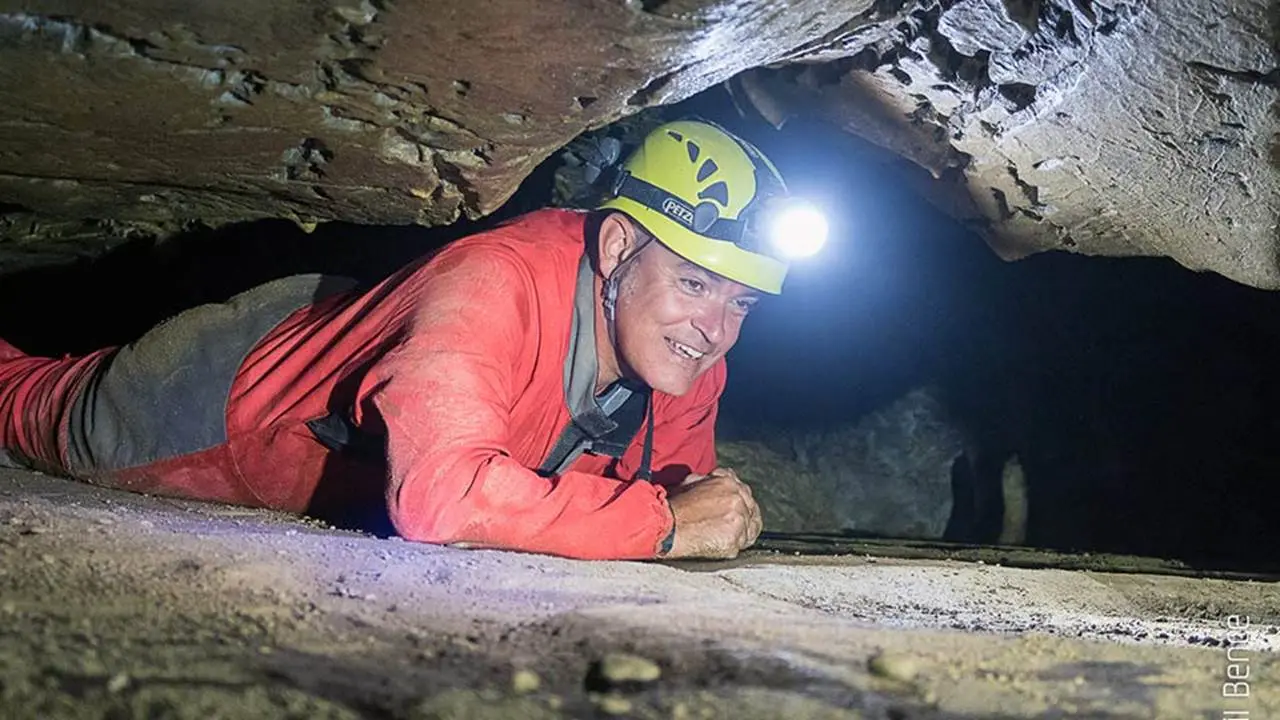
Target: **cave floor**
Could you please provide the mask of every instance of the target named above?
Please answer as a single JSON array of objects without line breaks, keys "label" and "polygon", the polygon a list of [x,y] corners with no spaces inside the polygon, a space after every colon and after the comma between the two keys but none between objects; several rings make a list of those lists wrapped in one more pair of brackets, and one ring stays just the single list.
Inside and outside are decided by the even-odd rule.
[{"label": "cave floor", "polygon": [[[1280,701],[1280,591],[1273,582],[1089,569],[1024,568],[986,562],[916,557],[887,543],[879,555],[753,551],[726,563],[591,563],[513,553],[445,548],[364,536],[275,513],[125,494],[29,473],[0,470],[0,716],[7,718],[536,718],[573,717],[726,718],[1212,717],[1239,720],[1278,716]],[[619,651],[657,663],[661,677],[644,676],[645,661],[603,674],[597,661]],[[1224,697],[1230,639],[1236,674],[1249,673],[1232,691],[1249,697]]]}]

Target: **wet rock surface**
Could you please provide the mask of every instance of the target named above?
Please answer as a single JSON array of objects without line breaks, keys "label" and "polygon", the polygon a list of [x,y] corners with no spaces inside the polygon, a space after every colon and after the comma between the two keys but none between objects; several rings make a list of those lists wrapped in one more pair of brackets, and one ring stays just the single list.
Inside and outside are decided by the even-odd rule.
[{"label": "wet rock surface", "polygon": [[[383,718],[492,717],[891,718],[1044,717],[1071,713],[1103,718],[1208,716],[1238,706],[1264,718],[1278,709],[1274,688],[1280,679],[1275,585],[1092,572],[1026,571],[987,565],[846,557],[809,558],[757,553],[727,563],[584,563],[522,554],[457,550],[359,536],[272,513],[130,495],[18,472],[0,471],[0,702],[14,718],[250,717]],[[1254,692],[1246,705],[1227,705],[1221,693],[1227,644],[1248,655]],[[634,655],[618,671],[636,684],[600,691],[586,680],[614,654]],[[1229,630],[1228,615],[1250,616],[1248,632]]]}]

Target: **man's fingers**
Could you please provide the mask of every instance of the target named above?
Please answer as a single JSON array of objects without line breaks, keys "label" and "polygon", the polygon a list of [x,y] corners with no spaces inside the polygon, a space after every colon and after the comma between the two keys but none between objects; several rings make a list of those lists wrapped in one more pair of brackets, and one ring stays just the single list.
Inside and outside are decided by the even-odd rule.
[{"label": "man's fingers", "polygon": [[752,502],[751,530],[748,544],[753,544],[763,530],[763,520],[761,511],[758,504]]},{"label": "man's fingers", "polygon": [[738,499],[742,504],[741,510],[743,520],[741,540],[741,547],[745,548],[754,543],[762,530],[763,522],[759,505],[755,500],[749,486],[744,483],[739,482],[737,487],[738,493]]},{"label": "man's fingers", "polygon": [[708,475],[695,474],[691,473],[684,478],[676,487],[684,487],[701,481],[709,477]]},{"label": "man's fingers", "polygon": [[713,557],[734,558],[742,550],[755,542],[762,530],[761,512],[750,487],[746,486],[731,468],[717,468],[705,475],[689,474],[674,488],[670,496],[677,521],[677,555],[681,557]]},{"label": "man's fingers", "polygon": [[753,544],[758,537],[762,529],[762,520],[759,513],[758,508],[754,503],[750,503],[741,517],[742,518],[738,540],[738,544],[739,548],[746,548]]},{"label": "man's fingers", "polygon": [[741,481],[737,474],[733,469],[724,467],[717,467],[708,475],[711,476],[724,477],[741,483]]}]

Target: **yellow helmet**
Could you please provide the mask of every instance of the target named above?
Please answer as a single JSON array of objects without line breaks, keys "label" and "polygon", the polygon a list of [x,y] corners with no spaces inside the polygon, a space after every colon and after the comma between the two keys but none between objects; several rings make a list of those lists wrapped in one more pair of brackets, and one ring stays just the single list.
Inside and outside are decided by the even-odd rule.
[{"label": "yellow helmet", "polygon": [[683,258],[721,276],[773,295],[780,293],[789,265],[769,251],[759,227],[769,203],[786,197],[786,186],[776,168],[753,146],[716,125],[701,121],[684,120],[667,123],[650,132],[636,151],[623,163],[611,186],[606,200],[598,208],[620,210],[642,225],[662,243]]}]

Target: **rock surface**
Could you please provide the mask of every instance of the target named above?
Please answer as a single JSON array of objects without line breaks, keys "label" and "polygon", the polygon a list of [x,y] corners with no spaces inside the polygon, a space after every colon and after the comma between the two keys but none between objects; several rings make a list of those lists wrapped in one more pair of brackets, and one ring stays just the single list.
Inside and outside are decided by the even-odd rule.
[{"label": "rock surface", "polygon": [[716,443],[721,464],[734,468],[750,487],[761,508],[766,531],[843,532],[904,538],[942,538],[953,508],[951,466],[965,448],[963,435],[948,420],[941,404],[930,389],[918,389],[862,418],[856,425],[811,431],[776,428],[752,432],[763,440],[729,440]]},{"label": "rock surface", "polygon": [[808,64],[751,72],[741,78],[740,88],[775,124],[799,114],[815,114],[918,165],[914,181],[952,214],[967,221],[1006,259],[1052,249],[1092,254],[1169,256],[1191,269],[1215,271],[1240,282],[1270,289],[1280,287],[1280,203],[1280,159],[1278,14],[1267,0],[1126,2],[1054,0],[961,0],[952,3],[905,5],[896,21],[862,29],[807,53]]},{"label": "rock surface", "polygon": [[[777,122],[798,114],[817,115],[924,168],[911,179],[950,212],[971,224],[1007,259],[1049,249],[1108,255],[1161,255],[1259,287],[1280,288],[1278,263],[1277,16],[1265,0],[1114,0],[803,1],[781,5],[761,0],[629,0],[610,3],[428,0],[347,0],[170,4],[152,0],[0,0],[0,213],[26,208],[44,218],[105,220],[151,231],[266,217],[292,218],[304,226],[333,218],[365,223],[438,225],[489,214],[502,205],[541,161],[575,137],[655,105],[668,104],[735,77],[740,97]],[[109,241],[119,228],[91,226],[38,238],[61,258],[76,244],[95,246],[94,227]],[[25,222],[0,226],[0,239],[22,240]]]},{"label": "rock surface", "polygon": [[[1277,589],[1269,583],[1087,571],[1032,570],[939,560],[906,561],[862,556],[800,558],[758,552],[731,563],[593,563],[514,553],[452,549],[331,531],[274,513],[138,496],[0,469],[0,704],[7,718],[423,718],[598,717],[596,710],[644,718],[1038,718],[1070,715],[1103,718],[1205,717],[1233,709],[1273,718],[1280,703],[1271,691],[1280,680]],[[616,691],[593,692],[586,681],[594,661],[616,651],[641,656],[662,666],[660,678]],[[1231,701],[1221,694],[1229,646],[1248,659],[1252,696]],[[536,667],[540,686],[513,688],[513,671]]]},{"label": "rock surface", "polygon": [[197,218],[213,224],[262,217],[291,217],[303,223],[339,218],[355,222],[436,225],[487,214],[502,204],[539,162],[587,128],[602,126],[648,106],[680,100],[746,69],[777,60],[804,42],[857,19],[872,3],[808,0],[785,7],[758,0],[586,3],[575,1],[346,0],[172,4],[149,0],[3,2],[0,11],[0,200],[53,214],[163,223]]}]

